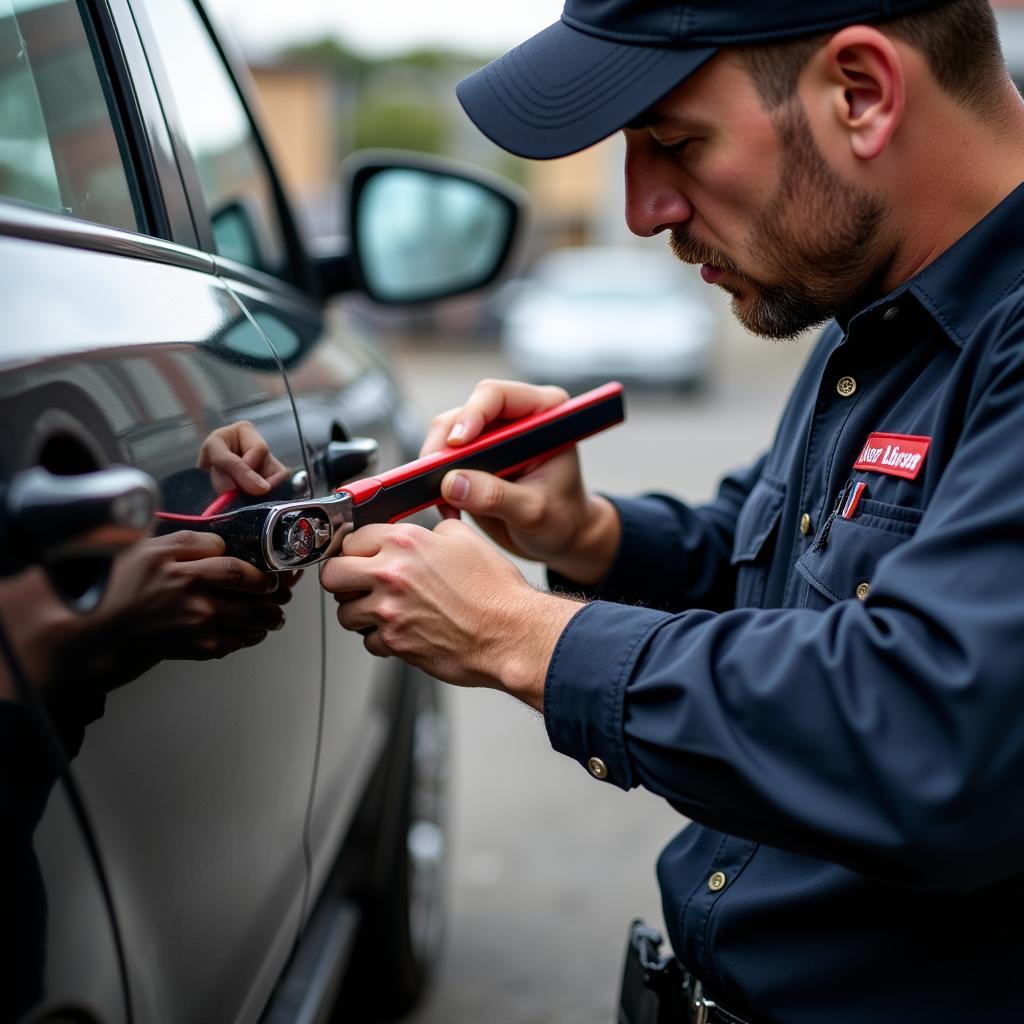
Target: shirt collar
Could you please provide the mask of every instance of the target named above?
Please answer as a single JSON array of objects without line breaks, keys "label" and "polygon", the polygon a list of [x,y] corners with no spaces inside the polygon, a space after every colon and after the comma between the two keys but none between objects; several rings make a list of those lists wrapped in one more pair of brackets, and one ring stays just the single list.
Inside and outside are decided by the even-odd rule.
[{"label": "shirt collar", "polygon": [[881,307],[888,307],[905,292],[913,294],[952,341],[962,347],[986,314],[1001,298],[1024,278],[1024,184],[1020,184],[980,221],[918,274],[885,297],[874,302],[852,319],[865,319]]},{"label": "shirt collar", "polygon": [[913,279],[909,288],[954,342],[962,346],[994,305],[1024,277],[1024,184],[1021,184],[970,230]]}]

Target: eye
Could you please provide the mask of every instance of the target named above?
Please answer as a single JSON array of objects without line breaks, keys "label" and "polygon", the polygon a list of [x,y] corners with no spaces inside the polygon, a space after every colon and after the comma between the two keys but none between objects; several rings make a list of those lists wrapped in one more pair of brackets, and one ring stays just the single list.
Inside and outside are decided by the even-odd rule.
[{"label": "eye", "polygon": [[679,141],[671,143],[663,142],[658,142],[659,148],[664,152],[672,156],[677,156],[684,152],[689,147],[691,143],[695,141],[694,137],[687,137]]}]

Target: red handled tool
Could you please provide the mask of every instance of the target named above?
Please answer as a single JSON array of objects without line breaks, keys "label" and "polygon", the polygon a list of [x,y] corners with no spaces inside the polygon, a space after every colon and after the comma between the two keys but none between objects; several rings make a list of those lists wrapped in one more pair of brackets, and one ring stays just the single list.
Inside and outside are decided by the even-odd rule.
[{"label": "red handled tool", "polygon": [[466,445],[448,448],[377,475],[348,483],[327,498],[251,505],[232,511],[223,511],[226,501],[222,494],[200,517],[158,512],[159,520],[183,528],[215,532],[225,539],[228,554],[244,559],[264,570],[283,571],[312,564],[339,552],[341,540],[348,532],[371,523],[395,522],[442,501],[439,485],[446,474],[455,469],[483,470],[506,478],[573,446],[578,441],[624,421],[623,385],[613,382],[571,399],[551,409],[491,429]]}]

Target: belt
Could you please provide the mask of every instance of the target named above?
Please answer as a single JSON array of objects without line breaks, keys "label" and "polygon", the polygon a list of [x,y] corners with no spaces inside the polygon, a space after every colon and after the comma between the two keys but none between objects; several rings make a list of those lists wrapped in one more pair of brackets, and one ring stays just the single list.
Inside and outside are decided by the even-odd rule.
[{"label": "belt", "polygon": [[658,932],[640,920],[634,920],[630,927],[620,990],[618,1024],[753,1024],[722,1007],[706,995],[701,981],[675,957],[660,955],[664,940]]},{"label": "belt", "polygon": [[705,995],[701,981],[680,964],[686,1014],[685,1024],[751,1024],[751,1022],[732,1013],[722,1007]]}]

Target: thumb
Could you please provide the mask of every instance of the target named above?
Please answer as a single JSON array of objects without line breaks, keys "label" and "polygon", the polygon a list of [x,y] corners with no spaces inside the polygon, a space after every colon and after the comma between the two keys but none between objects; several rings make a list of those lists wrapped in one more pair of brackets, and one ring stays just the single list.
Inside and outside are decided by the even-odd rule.
[{"label": "thumb", "polygon": [[466,470],[458,470],[448,473],[441,482],[442,497],[454,508],[465,511],[475,516],[489,516],[498,518],[511,526],[526,530],[535,527],[543,514],[543,498],[533,489],[520,484],[509,482],[486,472]]}]

